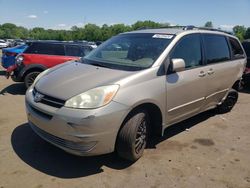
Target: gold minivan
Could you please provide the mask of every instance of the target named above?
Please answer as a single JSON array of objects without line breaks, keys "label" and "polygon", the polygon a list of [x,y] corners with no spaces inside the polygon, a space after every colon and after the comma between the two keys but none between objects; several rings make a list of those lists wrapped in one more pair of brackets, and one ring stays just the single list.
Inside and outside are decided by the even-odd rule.
[{"label": "gold minivan", "polygon": [[227,33],[192,27],[183,28],[149,29],[123,33],[111,38],[77,62],[68,62],[42,72],[36,79],[33,85],[26,92],[26,106],[28,121],[33,130],[44,139],[67,152],[77,155],[86,156],[99,155],[116,151],[120,157],[133,161],[140,159],[147,144],[150,139],[149,135],[162,134],[167,127],[204,111],[215,108],[221,113],[231,111],[238,98],[238,92],[232,88],[240,82],[246,63],[246,55],[238,39]]}]

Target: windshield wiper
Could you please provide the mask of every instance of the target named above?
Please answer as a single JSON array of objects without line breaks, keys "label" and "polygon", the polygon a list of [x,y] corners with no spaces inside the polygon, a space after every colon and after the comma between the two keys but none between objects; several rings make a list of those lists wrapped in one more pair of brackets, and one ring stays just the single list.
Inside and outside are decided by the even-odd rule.
[{"label": "windshield wiper", "polygon": [[90,63],[89,65],[97,66],[106,68],[110,68],[108,66],[98,63]]},{"label": "windshield wiper", "polygon": [[83,58],[81,58],[80,61],[82,63],[95,66],[107,68],[112,68],[109,66],[105,65],[102,63],[97,62],[93,61],[90,61]]}]

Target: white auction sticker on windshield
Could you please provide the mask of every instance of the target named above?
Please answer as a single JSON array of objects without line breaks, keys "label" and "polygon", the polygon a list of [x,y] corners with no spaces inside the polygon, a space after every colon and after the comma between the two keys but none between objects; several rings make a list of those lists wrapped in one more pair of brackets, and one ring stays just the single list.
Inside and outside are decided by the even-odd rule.
[{"label": "white auction sticker on windshield", "polygon": [[167,39],[172,39],[173,35],[165,34],[155,34],[155,36],[154,34],[152,38],[156,38]]}]

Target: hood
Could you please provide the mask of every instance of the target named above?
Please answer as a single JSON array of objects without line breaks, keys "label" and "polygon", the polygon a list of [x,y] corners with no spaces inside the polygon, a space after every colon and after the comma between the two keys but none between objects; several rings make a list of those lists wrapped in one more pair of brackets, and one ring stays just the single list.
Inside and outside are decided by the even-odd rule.
[{"label": "hood", "polygon": [[18,53],[18,54],[23,52],[27,47],[28,46],[21,48],[14,47],[12,48],[7,48],[3,49],[3,52],[7,52]]},{"label": "hood", "polygon": [[49,72],[40,79],[35,86],[38,91],[42,93],[59,99],[66,100],[72,97],[96,87],[100,86],[109,85],[118,81],[123,78],[132,74],[134,74],[133,72],[117,70],[94,66],[81,63],[77,62],[70,62],[72,63],[67,63]]}]

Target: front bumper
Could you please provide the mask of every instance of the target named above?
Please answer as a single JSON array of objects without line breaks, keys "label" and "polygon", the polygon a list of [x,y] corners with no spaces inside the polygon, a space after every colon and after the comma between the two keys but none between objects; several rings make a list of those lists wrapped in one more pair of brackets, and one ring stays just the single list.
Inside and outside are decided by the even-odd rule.
[{"label": "front bumper", "polygon": [[15,56],[8,56],[3,54],[2,59],[2,66],[6,69],[11,66],[15,64]]},{"label": "front bumper", "polygon": [[78,109],[73,109],[64,107],[58,108],[53,107],[40,103],[34,102],[33,98],[32,89],[29,89],[26,94],[26,110],[30,126],[40,137],[60,148],[72,154],[83,156],[88,156],[104,154],[113,152],[115,147],[116,137],[123,120],[128,112],[128,107],[113,101],[109,104],[101,108],[88,110]]}]

